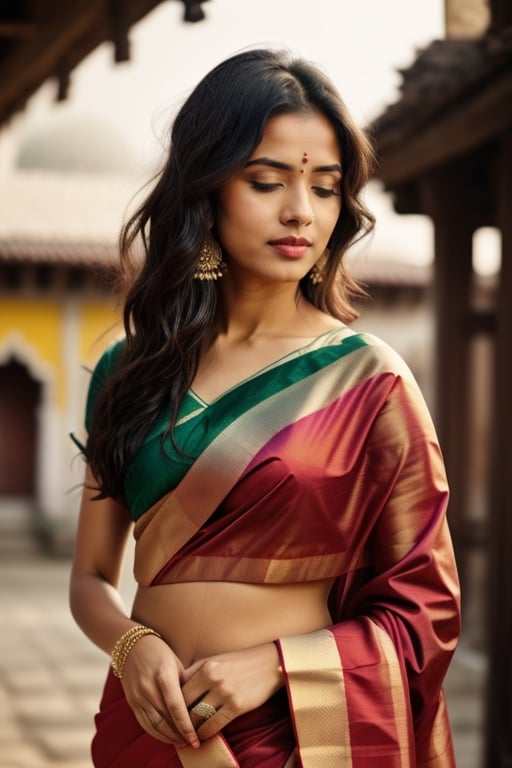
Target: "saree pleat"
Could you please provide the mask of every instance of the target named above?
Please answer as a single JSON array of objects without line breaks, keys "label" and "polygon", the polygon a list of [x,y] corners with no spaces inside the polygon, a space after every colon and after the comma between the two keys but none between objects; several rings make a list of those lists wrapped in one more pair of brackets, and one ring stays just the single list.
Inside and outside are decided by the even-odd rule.
[{"label": "saree pleat", "polygon": [[100,711],[96,716],[96,733],[92,745],[93,762],[96,768],[186,768],[282,768],[292,768],[290,758],[295,748],[295,740],[290,720],[288,704],[284,692],[279,692],[261,707],[234,720],[225,728],[222,734],[202,743],[199,749],[185,748],[179,749],[153,738],[140,726],[127,702],[120,681],[110,672],[105,685]]},{"label": "saree pleat", "polygon": [[[236,720],[197,751],[183,749],[178,764],[171,748],[156,743],[138,727],[118,687],[113,703],[106,698],[97,722],[95,745],[99,768],[140,765],[222,768],[396,768],[454,768],[455,764],[442,683],[459,634],[459,587],[446,517],[448,490],[442,457],[431,419],[411,372],[396,354],[376,338],[343,329],[323,337],[207,405],[192,397],[185,404],[179,428],[183,447],[193,456],[177,481],[179,455],[169,460],[169,490],[139,510],[142,496],[134,492],[134,476],[126,490],[135,494],[135,577],[144,586],[178,582],[222,580],[263,584],[281,584],[332,579],[329,603],[332,625],[312,634],[275,638],[286,684],[283,696]],[[136,464],[146,482],[151,469],[162,486],[167,466],[163,458],[157,468],[154,431]],[[112,728],[126,729],[126,746],[111,747]],[[104,749],[113,761],[102,762]]]},{"label": "saree pleat", "polygon": [[162,743],[152,737],[140,726],[126,700],[120,681],[110,671],[105,686],[99,712],[95,717],[96,731],[91,750],[94,765],[98,768],[136,768],[136,766],[145,766],[153,768],[182,768],[173,747]]}]

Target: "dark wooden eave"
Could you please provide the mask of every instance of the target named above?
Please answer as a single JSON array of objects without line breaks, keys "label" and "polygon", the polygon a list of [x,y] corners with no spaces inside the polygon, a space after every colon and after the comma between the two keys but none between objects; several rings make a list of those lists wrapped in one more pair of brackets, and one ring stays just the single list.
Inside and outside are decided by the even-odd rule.
[{"label": "dark wooden eave", "polygon": [[421,176],[426,171],[468,154],[477,148],[489,143],[512,125],[512,29],[508,28],[500,33],[490,33],[477,40],[451,40],[435,41],[419,55],[413,66],[403,72],[402,98],[390,107],[369,127],[376,142],[379,158],[379,166],[376,174],[390,190]]},{"label": "dark wooden eave", "polygon": [[[126,61],[129,57],[129,45],[128,34],[132,26],[159,4],[161,0],[65,0],[13,0],[0,3],[0,125],[25,106],[27,100],[47,79],[54,78],[57,83],[57,99],[66,99],[70,82],[70,73],[88,54],[105,41],[112,41],[115,61]],[[180,0],[184,5],[184,21],[200,21],[204,15],[201,9],[202,0]]]}]

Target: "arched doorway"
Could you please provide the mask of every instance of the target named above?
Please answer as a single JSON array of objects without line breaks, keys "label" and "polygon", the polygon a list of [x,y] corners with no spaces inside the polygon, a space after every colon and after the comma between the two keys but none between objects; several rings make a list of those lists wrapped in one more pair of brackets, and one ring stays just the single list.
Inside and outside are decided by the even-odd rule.
[{"label": "arched doorway", "polygon": [[33,500],[36,491],[37,409],[40,401],[41,389],[40,383],[34,380],[25,366],[12,359],[0,367],[0,500],[11,498],[22,500]]}]

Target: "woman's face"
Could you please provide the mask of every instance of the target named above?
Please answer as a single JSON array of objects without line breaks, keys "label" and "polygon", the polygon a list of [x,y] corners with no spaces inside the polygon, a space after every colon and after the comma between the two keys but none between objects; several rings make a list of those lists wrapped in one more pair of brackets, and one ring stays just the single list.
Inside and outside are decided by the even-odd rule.
[{"label": "woman's face", "polygon": [[325,249],[339,216],[341,208],[341,154],[335,131],[326,117],[318,112],[282,114],[269,119],[260,143],[253,152],[246,166],[219,189],[216,230],[226,255],[229,271],[234,280],[260,284],[272,282],[298,282],[313,266]]}]

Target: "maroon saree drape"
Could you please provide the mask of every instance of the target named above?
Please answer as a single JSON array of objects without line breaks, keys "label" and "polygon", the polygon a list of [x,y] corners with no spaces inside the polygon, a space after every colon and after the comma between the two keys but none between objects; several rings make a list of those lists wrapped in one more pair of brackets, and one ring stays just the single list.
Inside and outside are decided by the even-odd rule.
[{"label": "maroon saree drape", "polygon": [[[227,580],[252,583],[287,583],[332,578],[330,606],[332,625],[309,635],[276,639],[286,680],[287,700],[274,720],[288,722],[288,730],[267,736],[272,726],[258,710],[245,722],[248,751],[226,731],[197,750],[180,750],[178,762],[146,763],[151,766],[170,765],[248,768],[263,742],[267,768],[283,768],[288,759],[305,768],[454,768],[454,759],[442,684],[459,632],[458,584],[446,519],[448,492],[443,464],[433,425],[413,377],[398,356],[378,339],[343,329],[323,336],[209,404],[202,404],[182,421],[191,428],[190,439],[200,431],[201,419],[208,419],[211,437],[176,487],[151,506],[136,522],[135,576],[142,586],[192,580]],[[100,726],[95,743],[103,738]],[[289,756],[295,743],[295,758]]]}]

